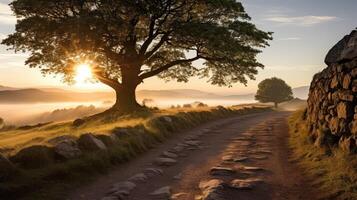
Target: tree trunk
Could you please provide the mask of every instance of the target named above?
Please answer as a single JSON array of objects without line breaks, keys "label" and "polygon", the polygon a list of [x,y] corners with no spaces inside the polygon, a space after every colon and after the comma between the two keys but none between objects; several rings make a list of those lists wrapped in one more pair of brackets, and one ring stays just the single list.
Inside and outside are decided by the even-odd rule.
[{"label": "tree trunk", "polygon": [[275,102],[274,103],[275,108],[278,108],[278,104],[279,103]]},{"label": "tree trunk", "polygon": [[143,107],[137,102],[136,97],[136,91],[137,85],[135,84],[122,84],[121,87],[115,88],[116,96],[116,102],[111,109],[111,110],[118,111],[123,113],[127,113],[142,109]]}]

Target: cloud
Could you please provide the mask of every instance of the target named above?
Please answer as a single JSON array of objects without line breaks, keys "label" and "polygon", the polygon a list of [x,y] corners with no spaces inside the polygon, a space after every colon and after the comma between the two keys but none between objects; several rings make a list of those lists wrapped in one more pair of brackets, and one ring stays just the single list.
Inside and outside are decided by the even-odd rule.
[{"label": "cloud", "polygon": [[312,26],[318,24],[334,21],[338,19],[337,17],[333,16],[316,16],[312,15],[306,16],[302,16],[292,17],[284,15],[278,15],[276,16],[269,16],[264,20],[281,24],[282,25],[289,25],[308,26]]},{"label": "cloud", "polygon": [[15,24],[16,22],[16,18],[13,14],[9,6],[3,3],[0,3],[0,24]]}]

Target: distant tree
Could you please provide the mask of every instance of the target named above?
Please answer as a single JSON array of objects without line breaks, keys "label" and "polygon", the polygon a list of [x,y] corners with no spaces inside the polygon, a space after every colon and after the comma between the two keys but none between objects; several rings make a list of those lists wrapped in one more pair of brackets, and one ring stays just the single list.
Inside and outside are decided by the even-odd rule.
[{"label": "distant tree", "polygon": [[291,88],[289,85],[288,86],[284,80],[274,77],[275,78],[266,79],[259,83],[258,88],[257,94],[255,95],[255,99],[263,103],[273,102],[274,103],[276,108],[278,107],[278,104],[283,102],[288,101],[293,99],[293,93]]},{"label": "distant tree", "polygon": [[[207,77],[211,85],[230,86],[238,82],[245,84],[257,74],[257,69],[264,66],[256,60],[256,55],[266,46],[271,39],[271,33],[262,31],[250,22],[250,18],[241,3],[235,0],[87,0],[14,0],[10,5],[18,19],[15,32],[9,36],[1,43],[12,47],[15,51],[28,51],[30,55],[26,62],[27,66],[40,68],[44,74],[64,74],[64,81],[72,82],[75,70],[75,66],[83,62],[91,63],[96,79],[114,89],[116,93],[116,102],[112,109],[124,112],[129,112],[141,108],[136,99],[135,91],[138,85],[148,78],[155,76],[168,80],[176,80],[180,82],[187,82],[192,76]],[[194,65],[195,60],[203,64]]]}]

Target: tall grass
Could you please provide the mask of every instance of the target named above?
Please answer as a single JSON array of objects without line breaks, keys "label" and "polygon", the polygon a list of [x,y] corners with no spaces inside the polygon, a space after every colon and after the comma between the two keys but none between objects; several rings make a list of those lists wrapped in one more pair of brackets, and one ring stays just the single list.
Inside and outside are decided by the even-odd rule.
[{"label": "tall grass", "polygon": [[301,165],[306,171],[309,174],[314,178],[316,186],[318,186],[323,192],[321,199],[353,200],[357,199],[357,159],[356,155],[350,155],[336,148],[332,150],[314,146],[314,145],[310,139],[305,120],[304,119],[304,111],[300,111],[293,114],[289,119],[290,133],[290,144],[294,151],[294,158],[300,161]]}]

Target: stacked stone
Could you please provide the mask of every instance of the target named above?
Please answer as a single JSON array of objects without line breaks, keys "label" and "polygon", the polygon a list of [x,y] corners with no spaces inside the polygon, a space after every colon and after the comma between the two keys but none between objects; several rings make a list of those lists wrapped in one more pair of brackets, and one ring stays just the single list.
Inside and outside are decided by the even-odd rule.
[{"label": "stacked stone", "polygon": [[356,142],[357,140],[357,32],[355,29],[351,34],[346,36],[330,50],[325,60],[328,67],[321,72],[315,75],[311,84],[308,102],[307,116],[307,120],[312,140],[319,146],[329,146],[339,144],[341,148],[351,151],[355,151],[357,146]]}]

